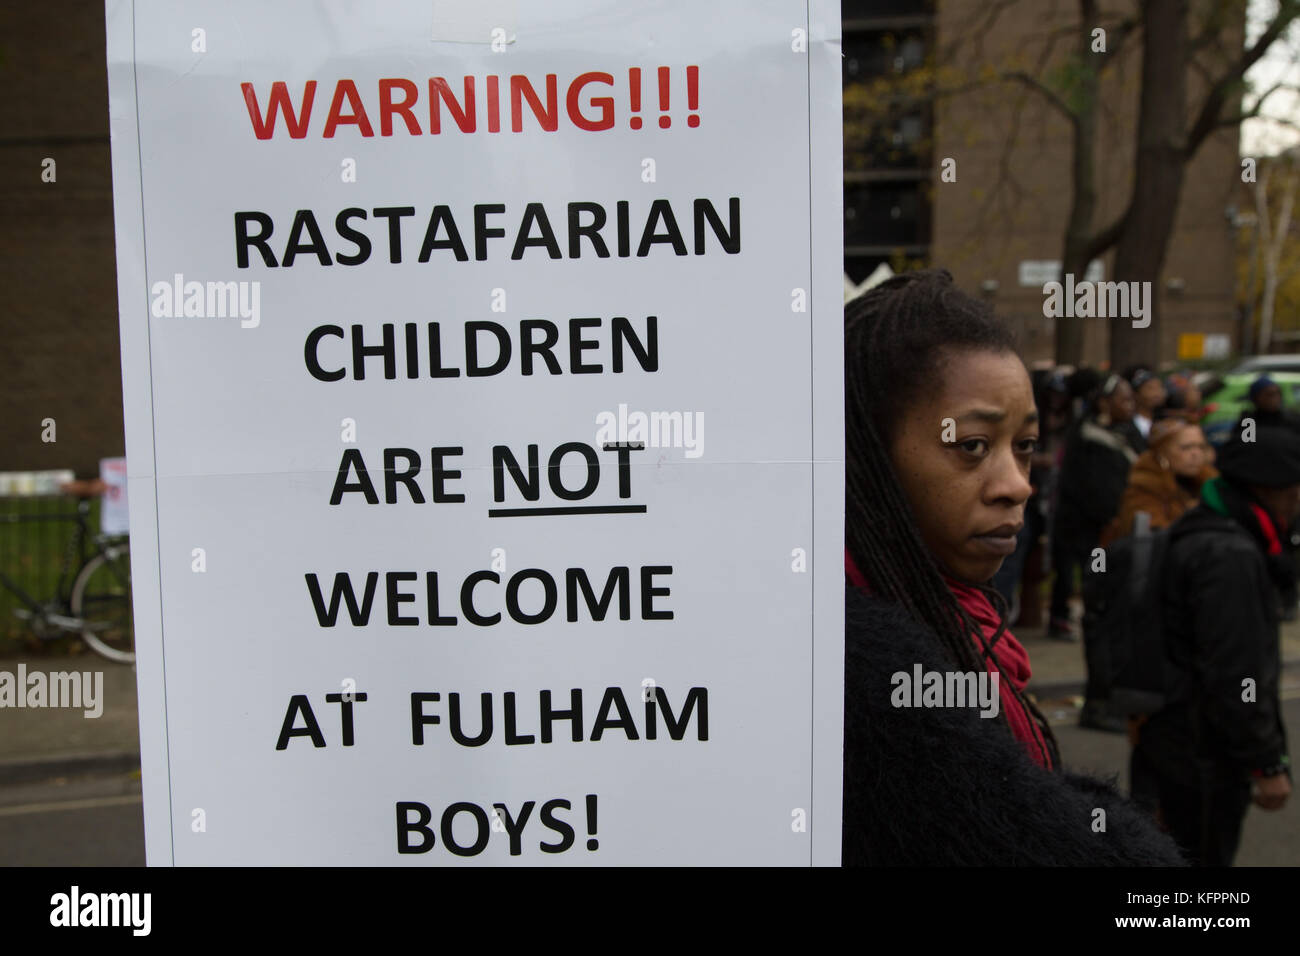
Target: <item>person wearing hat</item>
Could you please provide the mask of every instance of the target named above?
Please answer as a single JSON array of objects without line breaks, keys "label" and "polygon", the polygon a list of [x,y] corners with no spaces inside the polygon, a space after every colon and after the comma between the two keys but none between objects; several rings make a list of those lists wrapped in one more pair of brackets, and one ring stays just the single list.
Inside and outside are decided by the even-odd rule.
[{"label": "person wearing hat", "polygon": [[1197,504],[1202,484],[1219,473],[1211,465],[1212,450],[1201,428],[1180,418],[1162,418],[1153,423],[1149,437],[1149,447],[1135,461],[1121,499],[1117,516],[1102,533],[1099,544],[1105,549],[1113,541],[1131,534],[1137,513],[1144,512],[1150,516],[1150,528],[1154,531],[1170,526],[1174,521]]},{"label": "person wearing hat", "polygon": [[1130,372],[1129,380],[1134,393],[1136,409],[1132,422],[1142,436],[1143,444],[1139,451],[1145,450],[1145,445],[1158,411],[1164,404],[1168,395],[1163,381],[1148,368],[1140,367]]},{"label": "person wearing hat", "polygon": [[1290,795],[1290,762],[1281,714],[1279,621],[1283,592],[1293,591],[1295,579],[1285,530],[1300,513],[1300,436],[1288,428],[1266,426],[1256,429],[1253,442],[1235,438],[1219,452],[1219,476],[1203,483],[1200,503],[1174,523],[1161,574],[1167,703],[1139,728],[1132,758],[1132,778],[1147,781],[1156,801],[1159,819],[1196,865],[1230,866],[1236,853],[1244,817],[1251,801],[1265,810],[1280,810]]},{"label": "person wearing hat", "polygon": [[1242,437],[1248,421],[1253,421],[1256,428],[1263,426],[1284,426],[1300,432],[1300,418],[1283,407],[1283,394],[1280,386],[1266,375],[1260,375],[1251,385],[1248,391],[1248,398],[1252,406],[1243,411],[1237,424],[1236,437]]}]

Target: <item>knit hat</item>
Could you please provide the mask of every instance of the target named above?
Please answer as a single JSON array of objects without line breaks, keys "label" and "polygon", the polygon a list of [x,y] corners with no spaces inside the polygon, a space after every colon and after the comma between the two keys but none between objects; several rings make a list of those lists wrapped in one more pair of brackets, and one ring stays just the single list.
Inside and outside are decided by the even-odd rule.
[{"label": "knit hat", "polygon": [[1278,426],[1261,426],[1256,429],[1253,441],[1244,441],[1237,435],[1220,450],[1216,464],[1223,476],[1236,484],[1275,488],[1300,484],[1300,436],[1290,428]]},{"label": "knit hat", "polygon": [[1251,402],[1255,402],[1259,392],[1268,387],[1276,386],[1276,382],[1266,375],[1260,375],[1250,386],[1248,392],[1248,397]]}]

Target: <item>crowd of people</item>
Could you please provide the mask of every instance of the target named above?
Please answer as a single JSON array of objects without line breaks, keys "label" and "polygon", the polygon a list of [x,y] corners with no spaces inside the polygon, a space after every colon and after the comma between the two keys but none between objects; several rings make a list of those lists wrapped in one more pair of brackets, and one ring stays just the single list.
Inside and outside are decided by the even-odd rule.
[{"label": "crowd of people", "polygon": [[[1166,528],[1197,503],[1203,483],[1214,476],[1214,453],[1199,423],[1211,409],[1204,406],[1199,391],[1186,376],[1173,375],[1164,380],[1148,368],[1139,366],[1120,373],[1102,374],[1087,368],[1072,372],[1046,371],[1034,373],[1040,418],[1040,445],[1031,469],[1032,493],[1018,549],[993,582],[1012,610],[1010,623],[1015,624],[1027,558],[1046,539],[1053,577],[1047,635],[1056,640],[1079,641],[1080,633],[1071,611],[1071,601],[1096,556],[1096,549],[1128,534],[1139,511],[1148,515],[1151,530]],[[1098,670],[1092,664],[1080,723],[1097,729],[1124,730],[1124,721],[1105,713],[1104,702],[1094,688]]]},{"label": "crowd of people", "polygon": [[[1300,512],[1300,426],[1267,376],[1255,381],[1234,435],[1216,453],[1200,425],[1209,410],[1191,378],[1137,366],[1114,374],[1089,369],[1026,371],[1011,337],[985,304],[958,291],[945,271],[898,275],[846,305],[846,670],[844,856],[845,863],[1227,865],[1233,860],[1248,805],[1279,809],[1290,793],[1290,766],[1280,706],[1279,621],[1297,609],[1292,533]],[[1167,684],[1159,711],[1140,715],[1116,713],[1107,697],[1107,667],[1074,597],[1090,574],[1104,573],[1106,550],[1130,535],[1137,523],[1149,531],[1172,530],[1156,589]],[[1080,721],[1086,727],[1130,733],[1131,795],[1123,796],[1106,782],[1066,770],[1051,728],[1028,691],[1029,655],[1008,629],[1036,597],[1048,565],[1053,578],[1046,633],[1055,640],[1083,641],[1089,676]],[[921,668],[985,672],[998,678],[1001,714],[991,723],[960,707],[901,710],[890,690],[890,674]]]}]

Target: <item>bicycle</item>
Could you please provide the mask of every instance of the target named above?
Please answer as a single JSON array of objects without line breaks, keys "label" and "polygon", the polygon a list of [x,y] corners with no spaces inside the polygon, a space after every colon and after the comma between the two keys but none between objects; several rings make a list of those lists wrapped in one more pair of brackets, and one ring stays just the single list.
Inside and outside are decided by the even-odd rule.
[{"label": "bicycle", "polygon": [[[76,514],[0,514],[0,525],[32,521],[72,521],[77,525],[65,550],[55,596],[42,602],[32,597],[0,569],[0,586],[14,594],[25,606],[13,609],[15,616],[25,621],[34,636],[42,640],[53,640],[71,633],[80,636],[89,648],[109,660],[120,663],[134,663],[129,546],[129,536],[92,533],[88,526],[90,507],[87,497],[79,493]],[[80,562],[75,574],[71,574],[74,559]]]}]

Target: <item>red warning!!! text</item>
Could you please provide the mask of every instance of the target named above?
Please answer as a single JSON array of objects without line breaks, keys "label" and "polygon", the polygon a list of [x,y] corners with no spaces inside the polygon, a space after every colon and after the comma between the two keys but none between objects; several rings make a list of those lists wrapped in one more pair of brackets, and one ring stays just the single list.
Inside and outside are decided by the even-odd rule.
[{"label": "red warning!!! text", "polygon": [[[405,135],[438,135],[445,131],[502,133],[504,121],[512,133],[532,129],[555,132],[564,124],[582,131],[600,131],[614,128],[623,116],[629,128],[637,131],[648,125],[643,115],[643,69],[628,68],[625,85],[608,72],[590,71],[575,75],[567,84],[561,101],[559,74],[547,73],[538,84],[525,75],[448,78],[431,76],[422,85],[409,78],[382,78],[375,89],[360,90],[353,79],[337,79],[327,111],[315,110],[316,124],[312,119],[317,100],[318,80],[306,80],[296,103],[286,81],[273,81],[268,94],[247,81],[240,84],[254,136],[262,141],[281,135],[300,140],[311,134],[332,139],[342,128],[362,137]],[[655,69],[659,129],[670,129],[673,123],[673,70],[665,65]],[[699,66],[685,67],[686,126],[699,127]]]}]

